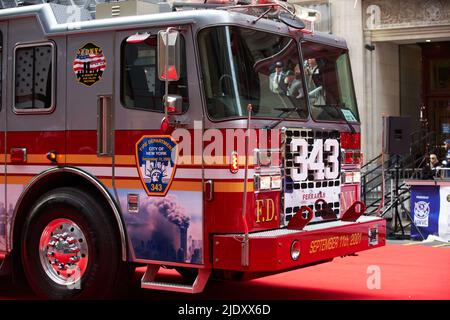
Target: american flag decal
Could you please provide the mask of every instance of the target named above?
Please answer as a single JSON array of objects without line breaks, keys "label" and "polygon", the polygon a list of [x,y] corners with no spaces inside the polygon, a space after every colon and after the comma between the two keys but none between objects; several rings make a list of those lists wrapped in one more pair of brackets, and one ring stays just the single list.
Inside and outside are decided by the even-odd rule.
[{"label": "american flag decal", "polygon": [[77,81],[87,86],[91,86],[97,82],[102,78],[103,74],[106,69],[106,59],[101,48],[91,43],[89,43],[82,47],[78,49],[76,56],[73,62],[73,71],[76,73]]}]

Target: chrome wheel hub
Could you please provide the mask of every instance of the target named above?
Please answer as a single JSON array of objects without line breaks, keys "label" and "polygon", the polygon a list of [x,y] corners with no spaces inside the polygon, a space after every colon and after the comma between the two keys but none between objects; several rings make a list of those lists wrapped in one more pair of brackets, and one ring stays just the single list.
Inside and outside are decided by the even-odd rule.
[{"label": "chrome wheel hub", "polygon": [[88,264],[88,245],[84,234],[79,226],[71,220],[62,218],[51,221],[44,229],[41,235],[39,246],[40,261],[43,268],[47,275],[55,282],[62,285],[72,285],[79,281],[85,272]]}]

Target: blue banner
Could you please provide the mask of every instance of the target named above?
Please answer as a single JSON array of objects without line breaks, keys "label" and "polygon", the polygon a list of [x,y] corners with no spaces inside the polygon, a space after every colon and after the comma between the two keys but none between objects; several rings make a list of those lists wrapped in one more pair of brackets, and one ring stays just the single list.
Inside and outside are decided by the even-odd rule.
[{"label": "blue banner", "polygon": [[440,198],[439,187],[431,186],[413,186],[411,189],[411,219],[413,223],[411,227],[411,239],[422,240],[426,239],[430,235],[439,235],[439,222]]}]

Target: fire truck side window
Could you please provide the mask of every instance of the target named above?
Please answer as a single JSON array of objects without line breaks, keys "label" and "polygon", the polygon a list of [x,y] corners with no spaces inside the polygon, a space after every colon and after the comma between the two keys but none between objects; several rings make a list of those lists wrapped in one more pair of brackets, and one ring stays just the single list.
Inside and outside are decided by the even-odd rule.
[{"label": "fire truck side window", "polygon": [[53,107],[53,96],[54,48],[50,42],[45,44],[29,45],[17,45],[15,51],[15,67],[14,108],[16,112],[28,113],[35,111],[50,111]]},{"label": "fire truck side window", "polygon": [[[164,82],[160,81],[157,74],[157,68],[158,64],[157,57],[157,38],[153,36],[143,41],[136,43],[128,43],[125,39],[122,43],[121,52],[121,61],[122,65],[121,74],[121,102],[124,107],[129,108],[141,109],[156,112],[163,112],[163,97],[165,93],[165,89]],[[181,50],[182,54],[181,61],[181,71],[179,81],[169,83],[169,93],[179,95],[183,97],[183,112],[188,109],[188,94],[187,77],[185,57],[185,47],[184,38],[181,36]]]}]

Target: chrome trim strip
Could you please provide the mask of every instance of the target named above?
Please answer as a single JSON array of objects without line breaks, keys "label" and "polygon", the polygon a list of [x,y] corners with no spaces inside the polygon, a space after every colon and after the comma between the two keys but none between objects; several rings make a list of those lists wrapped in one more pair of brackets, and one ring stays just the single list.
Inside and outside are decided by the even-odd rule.
[{"label": "chrome trim strip", "polygon": [[18,200],[15,207],[11,222],[11,230],[7,244],[7,252],[9,252],[13,249],[14,229],[15,221],[17,213],[17,210],[24,198],[28,191],[41,179],[47,176],[57,172],[68,172],[76,174],[86,179],[90,182],[104,195],[113,211],[119,228],[120,237],[121,241],[121,246],[122,260],[126,262],[127,256],[127,249],[125,231],[121,216],[117,206],[115,202],[104,186],[94,177],[84,171],[77,168],[71,167],[58,167],[49,169],[34,177],[31,181],[22,192]]},{"label": "chrome trim strip", "polygon": [[193,24],[195,23],[191,13],[187,12],[177,12],[177,19],[172,12],[164,13],[160,13],[156,15],[147,15],[116,17],[105,19],[72,22],[59,24],[56,19],[50,4],[49,3],[21,7],[4,9],[0,10],[0,21],[12,18],[23,18],[36,16],[43,30],[46,35],[64,35],[68,33],[83,33],[92,32],[93,30],[105,32],[110,30],[127,29],[134,29],[142,26],[149,27],[155,26],[162,27],[167,26]]}]

